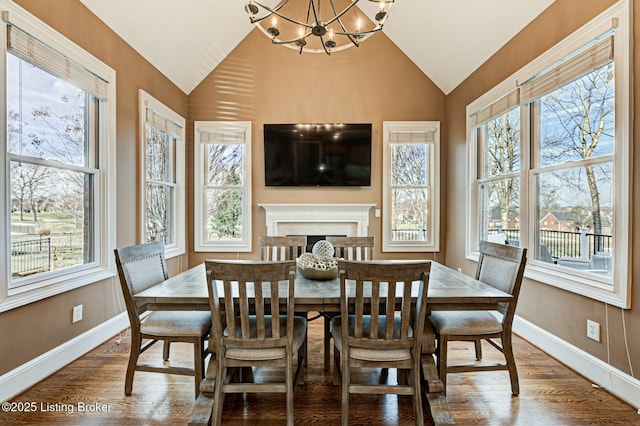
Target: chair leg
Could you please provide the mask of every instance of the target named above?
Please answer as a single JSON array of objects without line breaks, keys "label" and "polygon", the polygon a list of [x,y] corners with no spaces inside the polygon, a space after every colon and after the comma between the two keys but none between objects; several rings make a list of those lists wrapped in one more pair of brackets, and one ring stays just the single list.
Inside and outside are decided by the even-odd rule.
[{"label": "chair leg", "polygon": [[331,319],[328,315],[324,315],[324,368],[327,372],[330,368],[330,361],[331,339],[331,332],[330,327]]},{"label": "chair leg", "polygon": [[140,354],[140,350],[142,342],[142,340],[139,336],[135,336],[132,332],[131,341],[130,355],[129,359],[125,379],[125,395],[131,395],[132,391],[132,386],[137,363],[138,358]]},{"label": "chair leg", "polygon": [[203,346],[203,338],[199,337],[193,340],[194,356],[194,373],[195,389],[195,393],[196,399],[199,394],[200,384],[203,378],[204,373]]},{"label": "chair leg", "polygon": [[424,416],[422,402],[421,384],[420,367],[420,358],[417,358],[414,362],[413,369],[407,374],[410,374],[413,388],[413,402],[415,421],[416,426],[424,426]]},{"label": "chair leg", "polygon": [[482,339],[476,339],[474,342],[475,348],[475,352],[477,362],[478,361],[482,360]]},{"label": "chair leg", "polygon": [[443,395],[446,395],[446,387],[447,377],[446,379],[447,371],[447,345],[448,343],[446,335],[440,335],[438,339],[438,349],[437,364],[438,372],[443,388]]},{"label": "chair leg", "polygon": [[333,381],[333,385],[336,386],[340,384],[342,379],[341,378],[340,351],[334,346],[334,364]]},{"label": "chair leg", "polygon": [[170,341],[168,340],[164,340],[163,343],[163,360],[165,361],[169,361],[170,349]]},{"label": "chair leg", "polygon": [[222,364],[223,364],[221,360],[218,360],[217,365],[217,376],[215,386],[215,391],[213,411],[212,418],[212,425],[221,425],[222,413],[223,409],[224,397],[223,398],[224,392],[223,388],[226,380],[227,370]]},{"label": "chair leg", "polygon": [[293,362],[292,357],[288,356],[285,376],[286,374],[286,426],[294,426],[294,408],[293,410],[294,400],[293,396],[294,394],[294,387]]},{"label": "chair leg", "polygon": [[349,422],[348,416],[349,412],[349,380],[350,372],[348,364],[348,361],[345,356],[341,356],[341,362],[342,366],[341,371],[341,420],[342,426],[348,426]]},{"label": "chair leg", "polygon": [[512,391],[512,395],[516,396],[519,395],[519,382],[516,363],[512,347],[512,338],[510,333],[506,334],[506,332],[502,339],[503,349],[510,377]]}]

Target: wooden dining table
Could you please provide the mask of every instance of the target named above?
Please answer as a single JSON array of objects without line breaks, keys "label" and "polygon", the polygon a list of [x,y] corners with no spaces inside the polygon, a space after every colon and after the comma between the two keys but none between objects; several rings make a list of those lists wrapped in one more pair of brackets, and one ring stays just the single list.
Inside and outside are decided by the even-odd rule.
[{"label": "wooden dining table", "polygon": [[[488,310],[495,309],[499,303],[512,301],[511,295],[439,263],[431,261],[431,267],[427,300],[430,310]],[[209,302],[205,266],[203,262],[133,296],[138,305],[146,304],[150,310],[209,310]],[[327,312],[340,312],[340,296],[339,279],[321,280],[308,279],[298,273],[295,279],[295,305],[298,312],[320,311]],[[221,283],[218,283],[219,294],[223,297],[224,293]],[[397,263],[402,261],[374,261],[378,263]],[[244,263],[253,261],[238,261]]]},{"label": "wooden dining table", "polygon": [[[431,265],[427,301],[430,311],[439,310],[495,310],[499,303],[510,302],[513,296],[432,260]],[[202,263],[132,296],[138,305],[145,305],[152,310],[210,310],[205,267]],[[310,312],[317,311],[335,313],[340,312],[340,287],[338,278],[327,280],[311,280],[297,273],[295,280],[295,311],[300,312]],[[424,396],[428,403],[430,418],[435,425],[454,423],[438,376],[432,352],[423,353],[421,361],[424,379],[422,386]],[[194,416],[206,416],[212,403],[211,396],[201,394],[194,409]],[[397,263],[403,261],[391,260],[379,260],[375,263]],[[217,283],[219,293],[223,298],[224,292],[221,283]],[[201,389],[208,389],[204,379]],[[240,263],[256,262],[248,260]]]}]

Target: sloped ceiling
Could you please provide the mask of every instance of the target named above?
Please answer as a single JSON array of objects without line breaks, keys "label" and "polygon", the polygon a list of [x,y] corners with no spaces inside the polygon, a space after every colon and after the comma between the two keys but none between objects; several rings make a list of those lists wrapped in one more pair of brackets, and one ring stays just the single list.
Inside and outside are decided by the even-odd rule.
[{"label": "sloped ceiling", "polygon": [[[244,0],[79,0],[182,90],[188,94],[218,65],[253,28],[243,8]],[[555,0],[397,0],[384,28],[385,33],[446,95],[451,91],[516,34],[551,4]],[[376,8],[375,3],[363,1],[362,9],[366,12]]]}]

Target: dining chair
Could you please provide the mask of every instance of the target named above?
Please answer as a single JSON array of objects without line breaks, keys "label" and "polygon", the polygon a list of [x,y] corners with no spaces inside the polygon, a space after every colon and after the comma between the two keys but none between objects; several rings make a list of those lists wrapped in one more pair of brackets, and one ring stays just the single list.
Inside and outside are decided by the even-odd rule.
[{"label": "dining chair", "polygon": [[358,237],[347,237],[327,236],[326,240],[334,246],[335,250],[335,257],[347,260],[373,260],[374,241],[375,243],[374,236]]},{"label": "dining chair", "polygon": [[[341,413],[342,425],[347,426],[350,394],[391,394],[412,396],[416,426],[424,424],[422,405],[420,363],[422,342],[427,312],[427,294],[431,262],[420,262],[389,264],[376,264],[368,262],[343,260],[339,262],[340,276],[340,315],[332,319],[331,331],[334,341],[335,373],[341,385]],[[397,368],[399,377],[401,372],[407,372],[407,380],[398,380],[396,384],[387,382],[374,384],[353,382],[352,368]],[[412,294],[418,296],[413,304]]]},{"label": "dining chair", "polygon": [[[512,325],[524,272],[527,250],[516,246],[480,241],[480,255],[476,272],[476,279],[512,295],[514,299],[509,303],[500,303],[496,314],[489,311],[435,311],[431,313],[430,319],[437,338],[437,367],[446,394],[447,374],[463,372],[509,370],[512,394],[519,395],[519,384],[516,365],[512,347]],[[486,340],[504,355],[505,364],[484,365],[480,363],[449,366],[447,360],[448,341],[474,341],[476,361],[482,360],[482,340]],[[501,339],[500,344],[494,339]]]},{"label": "dining chair", "polygon": [[[374,236],[358,237],[349,237],[327,236],[326,240],[334,246],[335,252],[335,257],[347,260],[373,260]],[[330,351],[331,347],[331,332],[330,328],[331,320],[336,314],[322,312],[321,314],[324,318],[324,366],[325,370],[329,370],[331,361]]]},{"label": "dining chair", "polygon": [[[143,371],[194,376],[196,397],[204,372],[204,360],[209,352],[204,344],[211,329],[211,316],[209,312],[191,311],[163,311],[149,312],[146,305],[139,305],[133,300],[134,295],[167,279],[168,275],[163,242],[152,242],[144,244],[115,249],[115,258],[120,281],[131,327],[131,346],[125,381],[125,395],[131,395],[135,371]],[[140,355],[160,340],[164,342],[163,357],[165,362],[169,361],[170,342],[185,342],[193,344],[194,356],[194,368],[176,366],[139,364],[138,359]]]},{"label": "dining chair", "polygon": [[306,240],[306,236],[259,236],[259,242],[260,254],[261,260],[277,261],[294,260],[301,254],[305,252],[307,242]]},{"label": "dining chair", "polygon": [[[206,266],[210,309],[213,318],[224,318],[224,329],[221,321],[215,321],[212,330],[212,337],[209,342],[212,357],[210,362],[215,362],[217,367],[213,411],[213,424],[221,425],[224,396],[229,393],[261,392],[286,394],[286,425],[294,425],[293,396],[296,384],[302,384],[305,363],[307,324],[306,318],[294,315],[295,261],[249,263],[239,263],[216,261],[205,261]],[[284,371],[284,380],[266,383],[248,383],[242,381],[243,376],[239,375],[240,381],[229,381],[234,370],[252,367],[271,367]],[[224,290],[223,306],[220,300],[216,281],[221,282]]]}]

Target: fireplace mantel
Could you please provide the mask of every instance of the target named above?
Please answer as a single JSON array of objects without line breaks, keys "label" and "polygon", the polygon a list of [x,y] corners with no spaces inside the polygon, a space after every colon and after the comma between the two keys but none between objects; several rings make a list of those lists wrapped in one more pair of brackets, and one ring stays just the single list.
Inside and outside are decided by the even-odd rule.
[{"label": "fireplace mantel", "polygon": [[267,235],[288,235],[295,234],[310,235],[319,233],[330,234],[342,234],[350,236],[368,236],[369,211],[376,204],[259,204],[266,212]]}]

